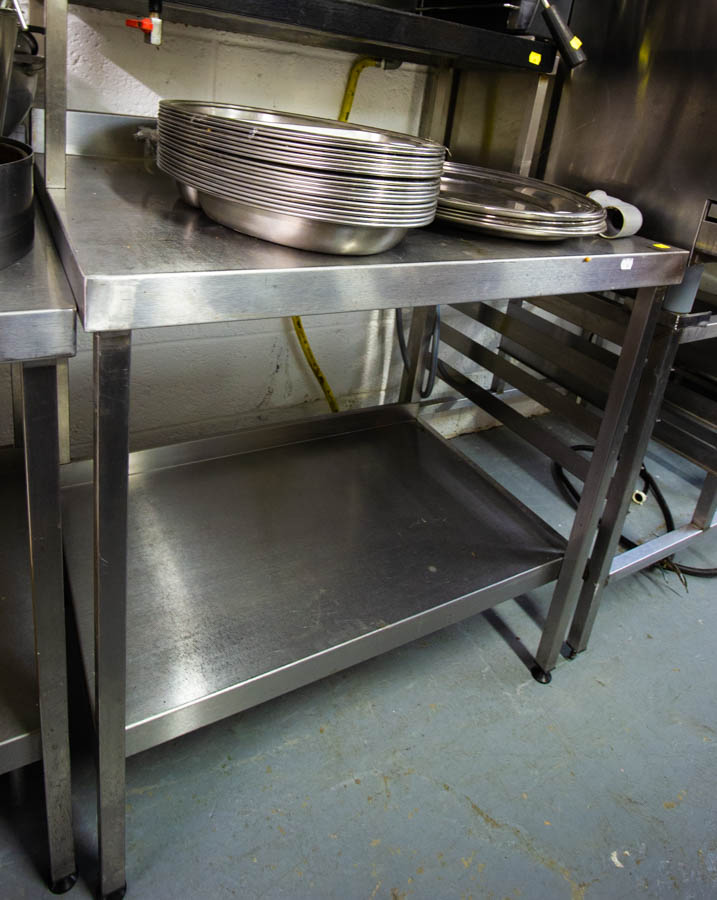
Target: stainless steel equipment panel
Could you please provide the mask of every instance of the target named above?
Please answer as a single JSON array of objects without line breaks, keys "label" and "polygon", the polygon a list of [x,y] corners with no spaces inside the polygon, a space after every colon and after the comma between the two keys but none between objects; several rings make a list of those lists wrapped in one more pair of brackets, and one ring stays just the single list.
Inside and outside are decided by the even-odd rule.
[{"label": "stainless steel equipment panel", "polygon": [[564,89],[545,178],[581,190],[602,188],[639,206],[645,216],[642,234],[691,249],[703,216],[706,199],[717,197],[717,162],[714,94],[717,75],[717,4],[712,0],[678,3],[667,0],[609,0],[599,3],[577,0],[570,25],[584,37],[590,63],[573,72]]}]

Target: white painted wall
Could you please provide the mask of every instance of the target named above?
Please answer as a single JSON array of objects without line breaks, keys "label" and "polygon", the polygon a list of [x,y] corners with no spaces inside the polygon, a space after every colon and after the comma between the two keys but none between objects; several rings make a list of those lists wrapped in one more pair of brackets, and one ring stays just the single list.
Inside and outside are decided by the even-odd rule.
[{"label": "white painted wall", "polygon": [[[332,117],[337,117],[350,65],[355,58],[352,54],[165,22],[161,49],[146,45],[138,31],[125,27],[123,15],[72,6],[68,24],[69,108],[155,116],[159,98],[211,99]],[[364,70],[351,115],[352,121],[413,133],[417,132],[426,68],[404,63],[398,70]]]},{"label": "white painted wall", "polygon": [[[333,117],[337,116],[353,55],[345,53],[166,23],[162,48],[147,46],[138,31],[126,27],[122,15],[73,6],[68,19],[69,108],[155,116],[160,98],[212,99]],[[323,413],[326,409],[322,394],[306,366],[288,321],[267,320],[241,324],[161,329],[133,334],[131,446],[135,449],[225,432],[246,424]],[[343,409],[395,399],[401,371],[391,312],[316,316],[304,320],[310,341]],[[362,75],[351,117],[352,121],[417,134],[426,73],[423,67],[405,64],[398,70],[366,69]],[[80,332],[78,356],[70,363],[73,455],[88,456],[91,446],[91,339]],[[0,445],[11,440],[8,371],[0,372]]]},{"label": "white painted wall", "polygon": [[[159,98],[212,99],[333,117],[338,113],[348,72],[354,57],[345,53],[166,23],[162,48],[147,46],[138,31],[126,28],[122,15],[73,6],[68,20],[69,108],[155,116]],[[138,448],[230,430],[238,425],[273,417],[323,413],[323,395],[307,370],[290,326],[285,321],[268,320],[249,324],[155,330],[134,335],[132,382],[132,446]],[[305,322],[312,344],[342,407],[370,404],[395,393],[400,373],[390,313],[315,316]],[[351,120],[416,134],[426,70],[407,64],[398,70],[367,70],[362,74]],[[91,440],[91,340],[80,334],[78,357],[71,362],[72,440],[75,454],[87,454]],[[6,370],[0,373],[0,443],[10,442],[9,375]]]}]

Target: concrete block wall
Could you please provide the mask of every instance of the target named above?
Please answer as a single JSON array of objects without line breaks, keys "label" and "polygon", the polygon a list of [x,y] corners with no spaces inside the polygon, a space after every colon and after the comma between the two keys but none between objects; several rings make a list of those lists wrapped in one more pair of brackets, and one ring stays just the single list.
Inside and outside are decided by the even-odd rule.
[{"label": "concrete block wall", "polygon": [[[161,98],[211,99],[332,117],[337,116],[353,54],[167,23],[160,49],[146,45],[138,31],[127,28],[121,15],[73,5],[68,20],[68,108],[154,116]],[[305,364],[289,322],[277,319],[245,323],[136,332],[133,337],[131,447],[137,449],[226,432],[243,425],[326,412],[322,393]],[[401,370],[392,312],[312,316],[304,320],[312,345],[343,409],[396,399]],[[362,75],[350,120],[417,134],[426,73],[423,67],[406,63],[398,70],[367,69]],[[80,457],[90,454],[92,437],[91,398],[91,339],[80,330],[78,356],[70,363],[72,454]],[[0,371],[0,445],[11,441],[9,372]],[[461,430],[459,419],[451,418],[451,431]]]},{"label": "concrete block wall", "polygon": [[[355,58],[352,54],[165,22],[161,48],[146,45],[138,31],[124,26],[124,15],[72,6],[68,23],[68,103],[71,108],[155,116],[159,98],[211,99],[336,118],[338,113],[350,65]],[[426,68],[405,63],[397,70],[370,69],[363,72],[351,115],[351,121],[417,134]]]}]

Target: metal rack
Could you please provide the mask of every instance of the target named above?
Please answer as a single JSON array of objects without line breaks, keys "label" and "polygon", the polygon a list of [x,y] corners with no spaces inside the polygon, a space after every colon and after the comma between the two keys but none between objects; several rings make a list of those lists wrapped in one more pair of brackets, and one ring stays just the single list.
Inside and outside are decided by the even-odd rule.
[{"label": "metal rack", "polygon": [[[713,397],[706,393],[700,380],[693,384],[681,382],[689,370],[689,350],[697,341],[714,346],[717,318],[710,309],[686,314],[666,312],[656,330],[635,406],[641,413],[627,439],[627,461],[616,479],[616,497],[608,509],[596,541],[596,549],[603,554],[603,562],[585,580],[567,640],[575,653],[584,651],[587,647],[599,606],[602,589],[608,581],[615,581],[644,569],[686,547],[700,541],[717,526],[717,407]],[[617,555],[618,544],[633,488],[651,436],[675,452],[694,462],[705,471],[705,478],[690,522]],[[703,356],[704,374],[714,370],[714,364]]]},{"label": "metal rack", "polygon": [[[717,526],[717,408],[700,383],[683,382],[679,355],[689,358],[688,349],[697,342],[714,343],[717,318],[710,309],[689,313],[662,312],[657,323],[610,496],[597,530],[594,549],[566,641],[574,654],[586,650],[605,585],[641,570],[703,538]],[[573,304],[563,297],[536,297],[523,301],[513,301],[496,326],[501,333],[500,356],[482,361],[499,377],[514,371],[524,391],[567,419],[584,438],[594,442],[604,414],[612,374],[619,356],[614,348],[623,345],[627,323],[626,309],[613,297],[590,295]],[[618,554],[617,550],[634,487],[652,436],[666,446],[704,468],[706,476],[691,522]],[[584,460],[554,457],[555,461],[580,480],[584,480]],[[506,355],[559,387],[561,393],[550,398],[546,380],[537,380],[501,356]],[[709,361],[703,356],[700,364],[709,372]],[[548,313],[550,321],[539,313]],[[606,344],[594,343],[592,337]]]},{"label": "metal rack", "polygon": [[5,451],[0,456],[0,480],[3,503],[0,548],[0,592],[4,599],[0,621],[0,650],[4,671],[0,701],[0,773],[43,759],[43,766],[49,845],[51,890],[60,894],[74,885],[76,873],[71,814],[63,571],[60,525],[60,427],[58,419],[58,361],[75,354],[75,304],[42,217],[37,215],[34,247],[26,257],[0,272],[0,362],[12,363],[16,443],[25,450]]}]

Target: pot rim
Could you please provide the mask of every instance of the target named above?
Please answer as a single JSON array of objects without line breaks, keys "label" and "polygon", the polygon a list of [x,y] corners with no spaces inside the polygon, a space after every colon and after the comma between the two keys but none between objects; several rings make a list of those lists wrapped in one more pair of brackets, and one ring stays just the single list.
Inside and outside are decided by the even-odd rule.
[{"label": "pot rim", "polygon": [[28,145],[10,138],[0,137],[0,145],[8,145],[24,153],[19,159],[12,160],[5,162],[0,162],[0,170],[4,170],[9,167],[16,166],[21,166],[28,163],[32,164],[34,153],[33,148]]}]

